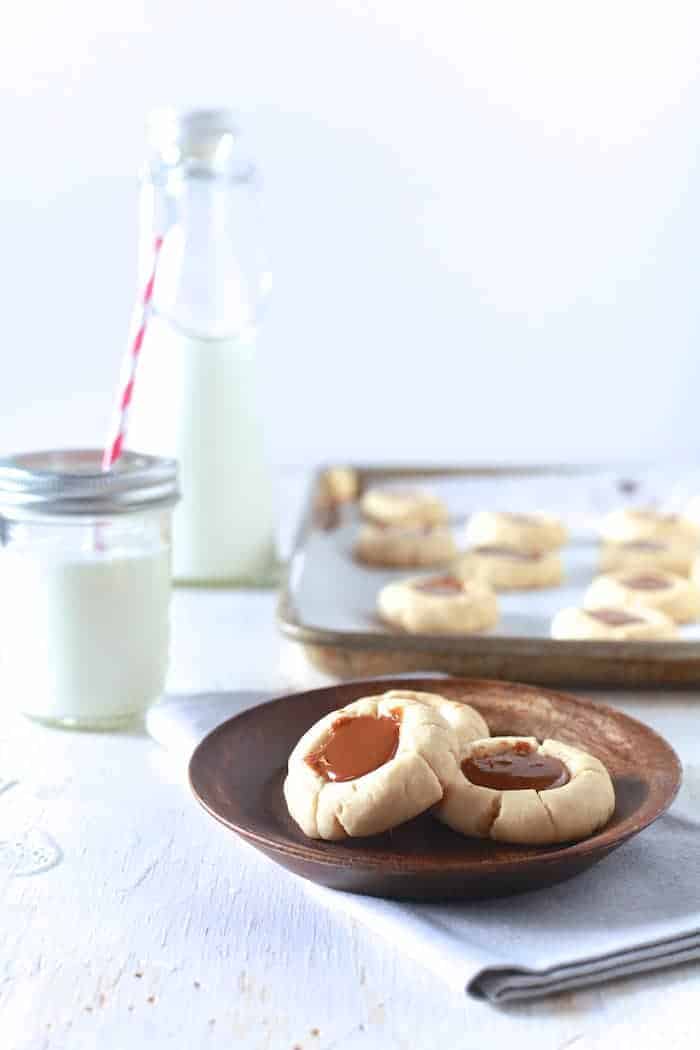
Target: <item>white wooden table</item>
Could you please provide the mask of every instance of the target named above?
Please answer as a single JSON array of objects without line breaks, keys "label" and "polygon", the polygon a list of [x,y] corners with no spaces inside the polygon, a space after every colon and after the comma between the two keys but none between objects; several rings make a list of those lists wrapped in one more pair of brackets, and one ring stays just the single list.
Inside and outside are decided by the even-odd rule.
[{"label": "white wooden table", "polygon": [[[0,793],[0,841],[48,831],[63,852],[61,861],[48,871],[24,877],[4,875],[0,908],[0,1047],[4,1050],[141,1050],[247,1047],[274,1050],[478,1048],[516,1045],[539,1050],[697,1047],[700,967],[687,966],[531,1004],[498,1009],[454,995],[424,970],[340,914],[327,911],[294,879],[212,821],[190,798],[177,763],[141,732],[100,735],[47,730],[8,714],[12,698],[3,697],[0,776],[15,775],[20,783]],[[279,690],[286,685],[273,619],[273,594],[181,590],[175,595],[172,691],[250,688]],[[614,700],[642,717],[668,735],[686,761],[700,761],[700,699],[668,696]],[[698,737],[674,739],[674,718],[691,703],[698,703]]]}]

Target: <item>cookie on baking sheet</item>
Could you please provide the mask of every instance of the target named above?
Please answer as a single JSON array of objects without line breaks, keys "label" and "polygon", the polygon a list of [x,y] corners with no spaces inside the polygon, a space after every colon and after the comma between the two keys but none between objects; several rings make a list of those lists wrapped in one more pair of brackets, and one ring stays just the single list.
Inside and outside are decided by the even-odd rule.
[{"label": "cookie on baking sheet", "polygon": [[600,524],[600,533],[603,539],[610,542],[622,543],[645,540],[657,540],[667,542],[678,542],[697,546],[700,541],[700,525],[682,515],[662,512],[653,508],[622,508],[605,515]]},{"label": "cookie on baking sheet", "polygon": [[360,527],[354,550],[354,557],[364,564],[381,567],[427,567],[447,564],[457,555],[456,545],[450,528],[446,525],[386,526],[371,522],[365,522]]},{"label": "cookie on baking sheet", "polygon": [[620,570],[666,570],[686,577],[690,572],[697,548],[686,542],[675,539],[670,541],[656,540],[636,540],[624,542],[606,542],[602,544],[600,552],[600,572],[605,573]]},{"label": "cookie on baking sheet", "polygon": [[500,547],[514,547],[521,550],[539,552],[558,549],[567,542],[567,531],[561,520],[553,515],[537,512],[525,514],[505,512],[479,511],[470,516],[466,529],[466,540],[469,547],[495,546]]},{"label": "cookie on baking sheet", "polygon": [[471,743],[462,759],[458,776],[448,786],[443,799],[434,810],[435,816],[454,830],[467,836],[484,837],[507,843],[542,846],[579,840],[589,836],[606,824],[615,809],[615,795],[611,778],[602,763],[591,755],[558,741],[546,740],[541,744],[533,737],[493,737]]},{"label": "cookie on baking sheet", "polygon": [[485,581],[496,590],[516,590],[552,588],[560,585],[563,579],[563,569],[561,557],[557,551],[531,551],[507,546],[486,545],[474,547],[463,555],[457,564],[456,571],[461,578],[469,578],[474,576]]},{"label": "cookie on baking sheet", "polygon": [[445,575],[414,577],[390,583],[380,591],[377,603],[379,615],[386,623],[411,633],[446,634],[469,634],[484,631],[494,626],[498,622],[499,610],[496,595],[486,583],[474,578],[462,579],[450,574]]},{"label": "cookie on baking sheet", "polygon": [[624,571],[601,575],[595,578],[584,595],[583,605],[585,609],[608,608],[633,610],[643,608],[654,609],[664,613],[677,623],[693,622],[700,617],[700,587],[695,583],[676,574],[660,570]]},{"label": "cookie on baking sheet", "polygon": [[676,638],[678,632],[675,622],[664,613],[656,609],[644,608],[627,609],[607,607],[585,609],[572,607],[561,610],[554,616],[551,626],[551,637],[557,639],[582,640],[586,639],[595,640],[627,641],[632,640],[664,640]]},{"label": "cookie on baking sheet", "polygon": [[353,502],[357,499],[358,482],[357,473],[352,467],[336,466],[327,468],[320,477],[319,483],[323,491],[322,495],[325,500],[332,503],[344,503]]},{"label": "cookie on baking sheet", "polygon": [[358,700],[325,716],[303,735],[291,753],[283,791],[290,815],[308,837],[334,840],[382,833],[416,816],[443,798],[446,784],[454,779],[459,768],[458,742],[452,726],[440,713],[440,704],[419,703],[410,698],[410,692],[396,691]]},{"label": "cookie on baking sheet", "polygon": [[360,506],[362,513],[368,520],[387,525],[434,525],[445,524],[448,520],[449,514],[446,505],[431,491],[421,488],[375,487],[367,490],[361,498]]}]

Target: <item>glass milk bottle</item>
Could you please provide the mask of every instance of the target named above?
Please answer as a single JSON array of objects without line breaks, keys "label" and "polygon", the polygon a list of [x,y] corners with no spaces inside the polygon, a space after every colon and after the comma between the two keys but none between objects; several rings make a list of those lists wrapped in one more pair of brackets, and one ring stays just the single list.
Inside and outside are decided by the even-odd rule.
[{"label": "glass milk bottle", "polygon": [[262,257],[257,208],[257,174],[243,153],[237,129],[227,111],[166,112],[153,114],[149,131],[152,153],[142,192],[142,275],[148,272],[155,236],[163,236],[153,297],[153,312],[141,353],[129,419],[128,442],[131,449],[179,460],[182,498],[173,518],[173,576],[177,582],[226,585],[263,585],[271,583],[274,571],[274,531],[271,477],[265,457],[257,404],[255,337],[256,314],[270,281]]}]

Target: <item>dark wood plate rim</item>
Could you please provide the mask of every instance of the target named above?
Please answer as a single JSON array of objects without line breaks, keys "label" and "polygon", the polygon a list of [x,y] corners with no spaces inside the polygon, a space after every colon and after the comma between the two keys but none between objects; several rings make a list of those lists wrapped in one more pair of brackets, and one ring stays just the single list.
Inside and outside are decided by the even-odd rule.
[{"label": "dark wood plate rim", "polygon": [[[518,862],[521,866],[556,864],[566,859],[608,852],[652,824],[668,809],[678,792],[682,778],[682,766],[676,753],[663,737],[644,723],[608,705],[545,688],[514,682],[488,679],[429,677],[419,678],[388,678],[353,680],[326,687],[282,695],[235,715],[211,731],[197,746],[190,759],[188,773],[190,787],[198,803],[215,819],[252,844],[298,860],[334,868],[347,864],[358,870],[390,872],[392,877],[423,875],[441,872],[459,872],[468,862],[460,858],[440,858],[439,862],[431,865],[418,855],[415,866],[398,857],[396,867],[392,865],[390,856],[371,857],[348,848],[344,843],[323,843],[323,850],[314,842],[294,844],[267,834],[260,834],[246,825],[225,817],[202,796],[197,785],[199,764],[207,753],[213,739],[260,717],[260,711],[282,704],[289,704],[313,694],[323,697],[349,687],[360,689],[359,695],[369,695],[395,688],[439,691],[440,686],[494,689],[541,697],[601,713],[621,726],[652,741],[667,761],[670,781],[665,791],[650,792],[637,809],[619,824],[609,827],[582,841],[535,850],[528,846]],[[487,875],[501,872],[504,863],[503,859],[479,860],[479,871]],[[333,852],[324,852],[331,845]]]}]

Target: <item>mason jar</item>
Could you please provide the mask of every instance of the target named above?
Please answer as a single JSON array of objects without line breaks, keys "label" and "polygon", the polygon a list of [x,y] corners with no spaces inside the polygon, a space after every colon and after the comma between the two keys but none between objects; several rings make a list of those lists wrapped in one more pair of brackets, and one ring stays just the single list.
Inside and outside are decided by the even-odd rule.
[{"label": "mason jar", "polygon": [[101,472],[101,450],[32,452],[0,460],[0,675],[3,702],[46,724],[81,729],[111,729],[138,719],[163,692],[169,653],[170,551],[171,515],[178,498],[176,462],[126,451],[110,472]]}]

